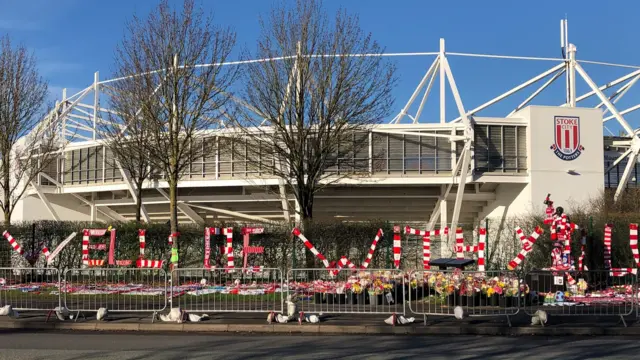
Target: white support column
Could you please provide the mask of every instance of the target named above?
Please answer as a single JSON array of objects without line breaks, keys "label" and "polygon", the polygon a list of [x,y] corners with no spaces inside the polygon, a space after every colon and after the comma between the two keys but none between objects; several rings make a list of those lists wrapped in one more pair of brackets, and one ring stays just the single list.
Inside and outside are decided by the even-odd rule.
[{"label": "white support column", "polygon": [[[565,65],[561,63],[546,71],[507,91],[502,94],[467,112],[467,115],[473,115],[478,112],[485,109],[506,98],[534,84],[550,75],[563,69]],[[463,120],[459,117],[450,122],[454,123]],[[553,81],[557,76],[552,78]],[[548,86],[548,82],[545,87]]]},{"label": "white support column", "polygon": [[426,89],[416,114],[413,122],[414,124],[419,123],[419,119],[422,113],[424,106],[431,91],[438,70],[440,66],[440,62],[438,57],[437,60],[436,67],[433,71],[429,80],[429,82]]},{"label": "white support column", "polygon": [[108,217],[115,221],[124,222],[128,221],[127,220],[126,218],[115,211],[108,207],[103,206],[99,208],[99,211]]},{"label": "white support column", "polygon": [[[625,115],[632,112],[637,111],[639,108],[640,110],[640,104],[638,104],[627,109],[620,111],[619,112],[620,115]],[[603,123],[616,118],[616,117],[612,115],[613,116],[609,116],[603,119]]]},{"label": "white support column", "polygon": [[559,71],[535,91],[526,99],[521,103],[511,112],[506,116],[509,117],[515,113],[523,108],[537,96],[556,80],[566,72],[566,68]]},{"label": "white support column", "polygon": [[278,221],[271,220],[257,216],[250,215],[234,211],[233,211],[205,206],[190,204],[191,207],[210,211],[231,216],[249,220],[255,221],[272,224],[280,224]]},{"label": "white support column", "polygon": [[295,199],[295,209],[296,211],[294,216],[295,218],[295,222],[296,226],[301,226],[301,208],[299,203],[297,199]]},{"label": "white support column", "polygon": [[589,76],[579,63],[576,63],[575,68],[576,70],[582,77],[604,104],[611,113],[618,121],[625,130],[630,137],[634,137],[636,136],[633,129],[631,127],[618,111],[605,94],[599,89],[595,83]]},{"label": "white support column", "polygon": [[90,221],[92,222],[96,222],[97,220],[97,208],[95,204],[95,199],[96,193],[92,191],[91,196],[90,215]]},{"label": "white support column", "polygon": [[66,110],[67,106],[66,102],[67,96],[67,89],[63,87],[62,92],[62,97],[61,104],[62,108],[61,115],[61,138],[64,141],[66,141]]},{"label": "white support column", "polygon": [[279,179],[278,182],[279,192],[281,199],[281,204],[283,211],[284,221],[289,222],[290,220],[290,214],[289,203],[287,197],[286,187],[284,181],[285,180]]},{"label": "white support column", "polygon": [[450,238],[453,240],[455,237],[455,232],[457,228],[460,213],[465,190],[466,180],[470,163],[471,155],[470,142],[467,142],[464,149],[461,154],[462,160],[460,179],[458,186],[452,217],[451,223],[451,227]]},{"label": "white support column", "polygon": [[35,181],[31,181],[30,184],[35,190],[37,194],[43,203],[44,205],[55,221],[60,221],[60,219],[57,213],[48,200],[46,196],[42,191],[42,190],[39,185],[37,185]]},{"label": "white support column", "polygon": [[[203,218],[194,211],[190,206],[183,202],[178,201],[177,206],[178,209],[193,222],[199,225],[204,225],[205,222]],[[168,194],[164,190],[160,188],[155,189],[164,197],[169,200],[170,198]]]},{"label": "white support column", "polygon": [[[137,204],[137,198],[136,189],[134,184],[128,172],[123,169],[119,160],[114,158],[116,164],[133,199]],[[141,203],[141,214],[145,222],[150,223],[150,218],[146,210],[145,206]]]},{"label": "white support column", "polygon": [[628,149],[622,154],[605,170],[605,174],[607,174],[621,162],[632,153],[633,150],[632,149]]},{"label": "white support column", "polygon": [[576,60],[576,46],[573,44],[568,44],[568,51],[569,59],[568,66],[569,70],[568,74],[569,82],[569,107],[576,107],[576,78],[575,74]]},{"label": "white support column", "polygon": [[[628,83],[621,87],[617,90],[610,96],[609,95],[609,100],[614,104],[616,104],[628,91],[639,79],[640,81],[640,76],[636,76],[630,81]],[[601,102],[595,107],[597,108],[601,108],[604,104],[605,103]],[[603,116],[607,114],[608,110],[609,109],[605,109],[603,113]]]},{"label": "white support column", "polygon": [[[448,206],[447,208],[448,200],[444,200],[440,202],[440,228],[443,229],[448,226]],[[450,237],[442,236],[441,238],[440,257],[445,258],[450,255],[449,246],[450,242],[449,241]]]},{"label": "white support column", "polygon": [[632,144],[632,150],[631,154],[628,158],[628,162],[625,168],[623,175],[619,180],[618,185],[616,191],[614,195],[614,202],[616,202],[622,194],[626,188],[629,180],[634,169],[637,163],[640,148],[638,145],[638,141],[634,141],[635,144]]},{"label": "white support column", "polygon": [[[415,100],[427,82],[432,76],[435,72],[435,69],[438,67],[439,57],[437,57],[428,69],[426,73],[419,83],[418,85],[405,105],[401,110],[399,114],[391,121],[394,123],[400,123],[409,110]],[[415,118],[414,121],[415,124]]]},{"label": "white support column", "polygon": [[439,61],[440,91],[440,123],[443,124],[446,122],[446,85],[445,66],[443,66],[443,60],[447,58],[445,58],[445,39],[441,38],[440,39]]},{"label": "white support column", "polygon": [[94,74],[94,101],[93,122],[92,126],[93,130],[93,140],[96,140],[97,136],[97,119],[99,112],[99,72],[96,71]]},{"label": "white support column", "polygon": [[[603,91],[613,87],[639,75],[640,75],[640,69],[616,79],[609,82],[604,85],[596,88]],[[578,97],[577,96],[576,102],[582,101],[596,94],[596,91],[593,90]],[[568,104],[562,104],[561,107],[566,107]]]}]

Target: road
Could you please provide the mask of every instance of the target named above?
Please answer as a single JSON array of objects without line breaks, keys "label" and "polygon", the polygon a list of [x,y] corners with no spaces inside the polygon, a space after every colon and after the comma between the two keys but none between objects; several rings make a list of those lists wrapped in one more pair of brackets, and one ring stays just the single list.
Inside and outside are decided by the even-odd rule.
[{"label": "road", "polygon": [[538,359],[542,358],[587,359],[613,358],[618,359],[637,359],[640,348],[640,344],[637,339],[618,337],[596,337],[582,338],[560,337],[504,337],[448,336],[415,337],[409,336],[319,336],[285,335],[281,336],[246,334],[223,335],[199,334],[86,333],[0,332],[0,359],[23,360],[75,360],[98,359],[138,360],[147,359],[159,360],[170,359],[334,359],[401,359],[425,357],[432,359]]}]

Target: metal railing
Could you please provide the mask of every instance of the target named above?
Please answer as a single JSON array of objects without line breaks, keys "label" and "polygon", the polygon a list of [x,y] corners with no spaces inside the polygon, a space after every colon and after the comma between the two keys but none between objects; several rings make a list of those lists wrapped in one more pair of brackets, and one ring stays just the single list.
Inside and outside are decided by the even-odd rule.
[{"label": "metal railing", "polygon": [[61,274],[55,268],[0,268],[0,306],[10,305],[18,311],[50,311],[59,306],[73,312],[95,312],[104,307],[110,312],[157,313],[171,307],[178,307],[187,312],[263,313],[268,312],[290,313],[294,303],[296,312],[335,314],[408,314],[428,316],[458,316],[462,310],[464,316],[505,316],[511,325],[509,317],[517,315],[522,308],[527,315],[537,317],[542,310],[550,316],[577,317],[618,316],[626,326],[625,317],[632,316],[640,318],[638,277],[629,271],[564,271],[546,270],[530,271],[521,278],[512,271],[489,271],[431,270],[407,271],[391,269],[291,269],[284,276],[280,268],[254,268],[248,269],[176,269],[168,276],[163,269],[108,268],[70,269]]},{"label": "metal railing", "polygon": [[0,306],[11,305],[13,309],[25,311],[50,311],[61,305],[59,293],[60,285],[60,274],[57,269],[51,268],[0,268]]},{"label": "metal railing", "polygon": [[163,311],[167,306],[168,282],[166,272],[161,269],[128,268],[124,269],[116,268],[89,268],[87,269],[69,269],[64,272],[61,287],[61,293],[65,308],[73,312],[95,312],[102,308],[107,308],[109,312],[144,312],[155,313]]},{"label": "metal railing", "polygon": [[632,315],[637,306],[638,286],[637,275],[624,272],[603,270],[593,271],[550,271],[530,271],[525,275],[524,282],[529,291],[529,295],[522,306],[526,314],[533,316],[538,310],[542,310],[552,316],[619,316],[625,325],[624,317]]},{"label": "metal railing", "polygon": [[306,313],[361,314],[405,314],[405,290],[404,271],[388,269],[343,269],[336,274],[328,269],[293,269],[288,272],[286,287],[288,295],[296,305],[298,311]]},{"label": "metal railing", "polygon": [[[420,270],[411,273],[409,277],[409,309],[412,314],[427,316],[453,316],[457,315],[474,316],[506,316],[510,324],[509,317],[517,315],[520,309],[519,305],[526,295],[517,276],[513,272],[501,271],[462,271],[458,270],[442,271]],[[465,314],[456,314],[456,307],[460,307]]]},{"label": "metal railing", "polygon": [[283,280],[282,271],[276,268],[248,269],[234,269],[230,271],[223,269],[196,269],[185,268],[174,270],[171,274],[172,283],[170,296],[172,307],[179,307],[185,311],[209,313],[216,312],[283,312]]}]

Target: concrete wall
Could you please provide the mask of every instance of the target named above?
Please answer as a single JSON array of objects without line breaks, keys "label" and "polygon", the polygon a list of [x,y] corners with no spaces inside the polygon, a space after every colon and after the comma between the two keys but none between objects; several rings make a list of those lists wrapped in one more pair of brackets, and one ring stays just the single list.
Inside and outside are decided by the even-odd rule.
[{"label": "concrete wall", "polygon": [[[90,210],[89,206],[68,195],[63,195],[47,194],[47,198],[60,219],[64,221],[90,221]],[[52,220],[54,218],[37,195],[33,195],[25,198],[17,204],[12,219],[14,221]],[[98,211],[97,221],[108,221],[109,219],[105,217]]]},{"label": "concrete wall", "polygon": [[[543,201],[547,193],[551,193],[555,205],[564,207],[568,212],[573,207],[581,205],[598,196],[604,188],[604,183],[602,114],[601,110],[589,108],[572,108],[537,106],[530,106],[513,115],[525,119],[528,123],[527,141],[528,145],[528,162],[529,184],[502,184],[496,189],[497,200],[487,207],[486,217],[496,220],[505,215],[505,209],[508,205],[508,218],[535,212],[541,214],[544,208]],[[556,122],[570,117],[569,123],[578,123],[579,145],[583,147],[571,156],[564,155],[558,156],[552,147],[556,142]],[[573,125],[565,126],[573,137]],[[562,142],[566,141],[563,134]]]}]

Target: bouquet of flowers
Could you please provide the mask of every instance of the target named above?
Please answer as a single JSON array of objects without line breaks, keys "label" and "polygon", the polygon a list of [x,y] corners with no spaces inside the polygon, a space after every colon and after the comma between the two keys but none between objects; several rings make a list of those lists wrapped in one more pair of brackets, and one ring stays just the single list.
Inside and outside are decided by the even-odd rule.
[{"label": "bouquet of flowers", "polygon": [[384,291],[384,286],[381,280],[379,279],[375,279],[371,285],[370,288],[370,293],[372,293],[376,295],[381,295]]}]

